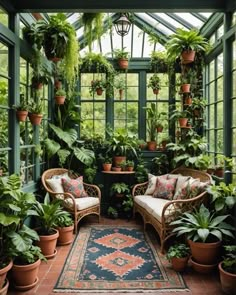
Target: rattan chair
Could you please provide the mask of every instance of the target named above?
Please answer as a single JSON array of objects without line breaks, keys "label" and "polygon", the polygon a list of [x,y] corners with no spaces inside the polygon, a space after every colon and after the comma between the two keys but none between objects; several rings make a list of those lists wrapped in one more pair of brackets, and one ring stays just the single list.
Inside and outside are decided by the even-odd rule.
[{"label": "rattan chair", "polygon": [[[53,198],[57,198],[64,199],[64,209],[69,212],[74,216],[74,230],[76,235],[79,221],[84,217],[88,215],[94,214],[98,216],[98,222],[100,222],[100,212],[101,196],[101,192],[99,187],[95,185],[89,184],[83,182],[84,188],[89,197],[82,198],[75,198],[71,193],[65,192],[64,194],[53,191],[49,185],[46,180],[50,179],[54,176],[63,174],[67,172],[72,179],[77,177],[74,175],[70,175],[69,170],[61,168],[55,168],[47,170],[42,174],[41,179],[43,185],[45,189],[50,195]],[[85,205],[87,200],[89,205],[90,201],[88,198],[92,198],[98,198],[98,202],[94,199],[91,206]],[[78,211],[78,202],[83,202],[82,207],[87,207]],[[70,205],[68,207],[68,200]],[[96,203],[96,205],[93,204]]]}]

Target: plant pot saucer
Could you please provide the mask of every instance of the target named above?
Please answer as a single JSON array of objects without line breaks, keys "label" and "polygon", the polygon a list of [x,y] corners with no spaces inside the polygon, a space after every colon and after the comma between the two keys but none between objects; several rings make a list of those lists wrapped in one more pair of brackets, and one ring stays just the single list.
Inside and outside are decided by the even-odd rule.
[{"label": "plant pot saucer", "polygon": [[34,283],[29,285],[23,286],[14,285],[14,288],[20,291],[24,291],[29,290],[36,286],[38,284],[39,280],[39,278],[37,277]]},{"label": "plant pot saucer", "polygon": [[196,272],[206,274],[210,273],[216,269],[218,264],[219,263],[209,265],[203,264],[198,263],[194,261],[192,255],[190,258],[190,262],[193,268]]},{"label": "plant pot saucer", "polygon": [[71,244],[73,241],[73,239],[71,239],[71,240],[64,243],[60,242],[57,243],[58,246],[62,246]]},{"label": "plant pot saucer", "polygon": [[57,249],[55,249],[53,254],[47,255],[43,255],[47,258],[45,259],[50,259],[54,258],[57,254]]}]

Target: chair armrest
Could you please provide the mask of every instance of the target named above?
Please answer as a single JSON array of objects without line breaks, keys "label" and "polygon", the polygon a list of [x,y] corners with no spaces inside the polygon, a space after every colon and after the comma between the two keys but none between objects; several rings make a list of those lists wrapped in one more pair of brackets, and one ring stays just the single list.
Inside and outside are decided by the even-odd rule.
[{"label": "chair armrest", "polygon": [[202,202],[203,204],[204,199],[207,195],[207,191],[205,191],[193,198],[178,200],[173,200],[165,204],[163,208],[162,215],[162,224],[165,224],[165,226],[168,226],[171,222],[175,220],[181,215],[185,212],[189,211],[193,211],[193,209],[198,207]]},{"label": "chair armrest", "polygon": [[135,185],[132,190],[132,195],[133,197],[137,195],[142,195],[144,194],[146,190],[148,185],[148,181],[143,183],[137,184]]},{"label": "chair armrest", "polygon": [[100,188],[96,185],[94,185],[83,182],[84,188],[87,194],[91,197],[95,197],[99,198],[100,201],[101,199],[101,192]]}]

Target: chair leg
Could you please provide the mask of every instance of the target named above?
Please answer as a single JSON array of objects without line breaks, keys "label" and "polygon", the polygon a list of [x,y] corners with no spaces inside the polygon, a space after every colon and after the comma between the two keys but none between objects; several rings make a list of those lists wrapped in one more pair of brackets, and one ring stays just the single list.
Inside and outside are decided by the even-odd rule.
[{"label": "chair leg", "polygon": [[75,236],[77,234],[77,230],[78,224],[77,217],[75,214],[74,221],[74,230]]}]

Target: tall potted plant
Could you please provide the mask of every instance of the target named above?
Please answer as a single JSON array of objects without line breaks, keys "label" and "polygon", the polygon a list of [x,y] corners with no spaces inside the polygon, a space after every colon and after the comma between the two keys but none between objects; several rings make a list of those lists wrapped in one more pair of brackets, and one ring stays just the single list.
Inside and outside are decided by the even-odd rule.
[{"label": "tall potted plant", "polygon": [[147,120],[147,129],[149,137],[149,141],[147,143],[148,150],[156,150],[157,143],[156,142],[156,130],[158,114],[157,108],[155,103],[153,102],[150,107],[144,107],[145,110],[146,108]]}]

